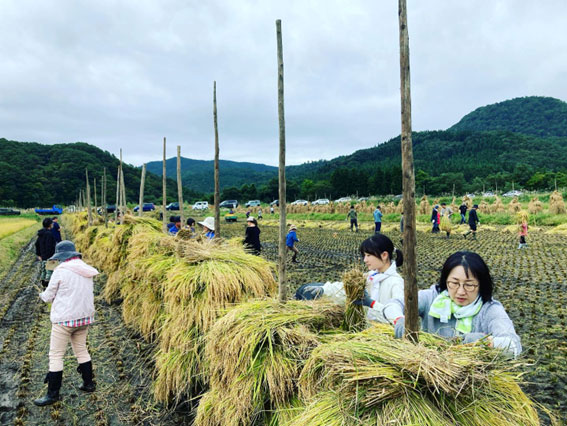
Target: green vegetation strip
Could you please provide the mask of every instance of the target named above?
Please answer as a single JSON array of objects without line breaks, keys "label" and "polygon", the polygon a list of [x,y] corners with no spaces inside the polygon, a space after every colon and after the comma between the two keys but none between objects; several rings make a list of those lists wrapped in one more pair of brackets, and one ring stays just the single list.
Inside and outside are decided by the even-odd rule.
[{"label": "green vegetation strip", "polygon": [[0,279],[4,276],[10,266],[17,258],[22,247],[36,234],[38,229],[40,229],[40,224],[37,223],[12,234],[0,240]]}]

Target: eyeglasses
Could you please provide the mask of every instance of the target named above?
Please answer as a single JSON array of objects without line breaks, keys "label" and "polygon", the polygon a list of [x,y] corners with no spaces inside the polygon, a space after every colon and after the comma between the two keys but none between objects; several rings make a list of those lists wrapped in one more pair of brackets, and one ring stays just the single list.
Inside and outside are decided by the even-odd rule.
[{"label": "eyeglasses", "polygon": [[[476,290],[479,286],[479,284],[467,283],[462,284],[462,285],[466,292],[472,292]],[[461,284],[462,283],[454,282],[447,282],[447,287],[452,290],[456,290],[460,288]]]}]

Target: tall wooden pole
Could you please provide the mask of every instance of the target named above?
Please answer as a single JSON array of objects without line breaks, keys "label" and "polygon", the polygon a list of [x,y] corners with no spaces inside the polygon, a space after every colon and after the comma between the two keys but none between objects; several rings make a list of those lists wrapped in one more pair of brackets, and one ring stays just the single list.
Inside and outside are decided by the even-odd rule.
[{"label": "tall wooden pole", "polygon": [[163,232],[167,232],[167,228],[166,205],[166,185],[167,181],[166,172],[166,136],[163,139],[163,157],[162,180],[162,226]]},{"label": "tall wooden pole", "polygon": [[94,207],[95,215],[97,212],[97,191],[96,178],[94,178],[94,185],[93,183],[94,191]]},{"label": "tall wooden pole", "polygon": [[93,223],[92,218],[91,206],[90,193],[90,189],[88,173],[88,169],[85,170],[86,174],[86,196],[87,202],[88,222],[88,226],[92,226]]},{"label": "tall wooden pole", "polygon": [[126,203],[125,190],[124,173],[122,155],[122,149],[120,149],[120,192],[119,196],[120,212],[120,219],[119,223],[122,224],[124,223],[124,216],[126,212],[125,205]]},{"label": "tall wooden pole", "polygon": [[412,139],[411,114],[410,70],[409,51],[409,38],[408,34],[406,0],[399,0],[399,30],[400,54],[401,102],[401,135],[403,199],[404,223],[403,242],[404,265],[405,335],[412,341],[417,342],[419,329],[417,276],[416,229],[415,177],[414,170]]},{"label": "tall wooden pole", "polygon": [[216,81],[214,81],[213,94],[213,112],[214,124],[215,146],[214,171],[214,205],[215,211],[214,215],[215,219],[215,228],[214,230],[215,234],[215,238],[220,238],[220,194],[219,171],[219,149],[218,126],[217,106],[216,97]]},{"label": "tall wooden pole", "polygon": [[181,224],[185,223],[184,222],[183,205],[183,188],[181,176],[181,156],[180,152],[181,148],[178,144],[177,149],[177,177],[178,197],[178,201],[180,210],[180,214]]},{"label": "tall wooden pole", "polygon": [[117,171],[116,195],[116,198],[114,214],[115,223],[117,223],[118,216],[119,212],[119,205],[120,183],[120,179],[121,169],[119,164]]},{"label": "tall wooden pole", "polygon": [[139,204],[140,207],[137,214],[142,217],[144,198],[144,188],[145,182],[146,168],[146,164],[144,163],[142,168],[141,181],[140,185]]},{"label": "tall wooden pole", "polygon": [[107,199],[107,183],[106,168],[104,168],[103,171],[103,199],[102,201],[104,212],[105,227],[108,227],[108,222]]},{"label": "tall wooden pole", "polygon": [[279,209],[280,217],[278,255],[279,302],[285,303],[287,299],[286,266],[286,246],[285,242],[286,238],[286,192],[285,159],[286,148],[285,137],[285,121],[284,98],[284,74],[283,51],[281,25],[281,20],[276,20],[277,50],[278,76],[278,107],[279,129]]}]

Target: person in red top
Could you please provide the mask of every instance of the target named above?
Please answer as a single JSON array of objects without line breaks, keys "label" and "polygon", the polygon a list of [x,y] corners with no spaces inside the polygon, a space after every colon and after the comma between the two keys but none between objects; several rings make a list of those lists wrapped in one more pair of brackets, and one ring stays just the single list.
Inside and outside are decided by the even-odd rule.
[{"label": "person in red top", "polygon": [[523,217],[520,226],[519,234],[520,240],[518,248],[519,249],[521,249],[527,247],[526,238],[526,237],[528,233],[528,227],[527,218]]}]

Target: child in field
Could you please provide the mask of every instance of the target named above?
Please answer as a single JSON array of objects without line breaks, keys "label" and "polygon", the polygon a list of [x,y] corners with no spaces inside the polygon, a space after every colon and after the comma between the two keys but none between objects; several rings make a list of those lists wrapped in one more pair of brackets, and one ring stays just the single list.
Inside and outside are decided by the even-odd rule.
[{"label": "child in field", "polygon": [[[397,271],[397,267],[403,264],[403,256],[401,251],[395,248],[393,242],[385,235],[378,233],[362,242],[359,249],[369,272],[365,274],[366,280],[366,288],[363,298],[353,302],[353,303],[367,307],[367,320],[393,324],[395,319],[403,315],[402,311],[396,300],[404,298],[404,281]],[[343,282],[327,282],[325,283],[311,283],[303,285],[297,290],[295,298],[299,300],[310,300],[322,297],[327,297],[339,304],[344,304],[346,300]]]},{"label": "child in field", "polygon": [[519,240],[520,238],[518,249],[521,249],[527,247],[526,239],[528,232],[528,216],[526,212],[521,212],[520,215],[519,236]]},{"label": "child in field", "polygon": [[286,237],[286,244],[287,250],[288,250],[293,252],[292,261],[294,263],[298,263],[297,259],[297,255],[299,252],[297,248],[295,245],[296,242],[299,242],[299,238],[298,240],[296,232],[297,229],[295,225],[291,225],[288,233]]},{"label": "child in field", "polygon": [[449,239],[452,231],[451,217],[453,213],[452,209],[444,203],[440,204],[442,206],[440,214],[441,215],[440,226],[441,230],[445,232],[446,232],[446,238]]}]

